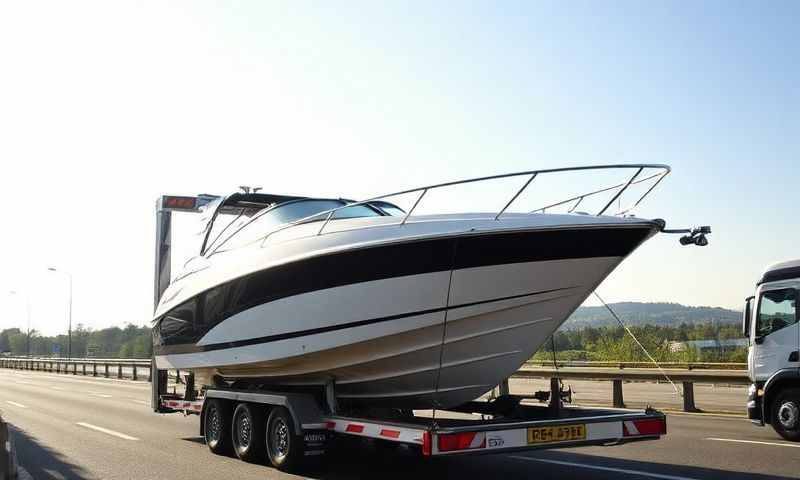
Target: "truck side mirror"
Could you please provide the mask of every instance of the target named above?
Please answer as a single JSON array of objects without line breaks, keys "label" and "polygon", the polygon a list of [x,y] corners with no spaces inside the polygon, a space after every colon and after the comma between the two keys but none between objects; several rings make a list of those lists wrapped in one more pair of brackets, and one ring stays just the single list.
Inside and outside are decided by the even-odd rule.
[{"label": "truck side mirror", "polygon": [[751,310],[751,302],[755,298],[751,296],[746,299],[746,303],[743,311],[741,328],[743,337],[748,338],[750,337]]}]

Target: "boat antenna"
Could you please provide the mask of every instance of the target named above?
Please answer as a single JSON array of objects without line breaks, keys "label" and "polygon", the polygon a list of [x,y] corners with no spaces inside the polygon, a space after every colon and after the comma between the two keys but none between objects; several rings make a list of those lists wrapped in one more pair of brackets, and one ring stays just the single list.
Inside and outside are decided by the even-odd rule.
[{"label": "boat antenna", "polygon": [[660,365],[652,356],[640,341],[636,337],[628,326],[624,324],[618,315],[614,311],[600,296],[595,290],[593,293],[602,304],[633,339],[651,361],[658,369],[667,381],[671,384],[677,395],[683,398],[683,394],[677,386],[668,375],[664,369]]},{"label": "boat antenna", "polygon": [[246,194],[254,193],[254,194],[263,189],[262,187],[261,187],[240,186],[238,187]]}]

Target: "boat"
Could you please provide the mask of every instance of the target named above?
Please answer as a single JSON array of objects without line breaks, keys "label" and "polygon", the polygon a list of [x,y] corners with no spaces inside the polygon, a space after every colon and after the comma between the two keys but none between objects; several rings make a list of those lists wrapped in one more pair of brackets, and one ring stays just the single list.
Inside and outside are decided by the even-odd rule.
[{"label": "boat", "polygon": [[[340,405],[383,405],[397,409],[448,408],[476,399],[510,376],[541,347],[567,318],[630,253],[666,226],[663,220],[637,218],[630,213],[670,172],[669,166],[640,164],[581,167],[522,172],[422,187],[360,201],[242,192],[212,202],[200,255],[190,260],[162,295],[154,316],[154,354],[157,368],[193,371],[197,384],[243,388],[331,388]],[[429,191],[512,177],[525,181],[500,211],[414,214]],[[627,181],[562,200],[531,211],[517,212],[510,208],[523,192],[549,174],[572,172],[591,174],[600,169],[634,172]],[[597,214],[575,212],[581,202],[600,194],[611,198]],[[650,186],[629,207],[610,214],[626,189]],[[417,198],[406,210],[390,199],[405,194]],[[552,213],[556,207],[568,208],[564,213]]]}]

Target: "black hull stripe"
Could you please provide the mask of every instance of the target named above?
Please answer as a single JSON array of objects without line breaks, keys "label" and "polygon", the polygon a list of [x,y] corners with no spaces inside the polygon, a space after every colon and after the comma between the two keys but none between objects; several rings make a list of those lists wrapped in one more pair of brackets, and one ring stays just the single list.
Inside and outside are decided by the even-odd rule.
[{"label": "black hull stripe", "polygon": [[427,314],[497,302],[568,290],[578,287],[564,287],[562,288],[533,292],[451,306],[417,311],[329,326],[243,340],[199,346],[195,344],[160,346],[155,348],[156,355],[168,355],[205,352],[274,342],[289,339],[315,335],[328,332],[353,328]]},{"label": "black hull stripe", "polygon": [[455,237],[421,240],[342,251],[280,265],[226,282],[196,296],[171,310],[158,321],[154,329],[154,344],[163,346],[195,343],[215,326],[229,317],[258,305],[305,293],[364,282],[414,275],[477,267],[539,261],[604,257],[625,257],[647,238],[656,227],[647,223],[613,227],[580,226],[569,229],[539,230],[504,233],[489,233]]}]

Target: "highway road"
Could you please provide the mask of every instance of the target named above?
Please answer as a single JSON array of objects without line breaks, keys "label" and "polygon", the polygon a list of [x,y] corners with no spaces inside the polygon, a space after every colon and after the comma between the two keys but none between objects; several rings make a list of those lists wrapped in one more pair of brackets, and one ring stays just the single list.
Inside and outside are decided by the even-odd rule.
[{"label": "highway road", "polygon": [[609,447],[590,447],[487,456],[427,460],[396,451],[388,453],[361,445],[352,446],[322,465],[303,472],[303,478],[285,474],[266,466],[244,463],[234,458],[214,456],[207,449],[198,435],[198,418],[175,415],[158,416],[148,409],[149,384],[138,382],[0,369],[0,406],[15,435],[20,463],[24,470],[23,479],[272,479],[295,478],[333,479],[372,478],[487,478],[630,479],[659,479],[663,480],[800,478],[800,445],[782,441],[769,429],[755,427],[742,417],[707,415],[669,415],[667,436],[661,440]]}]

